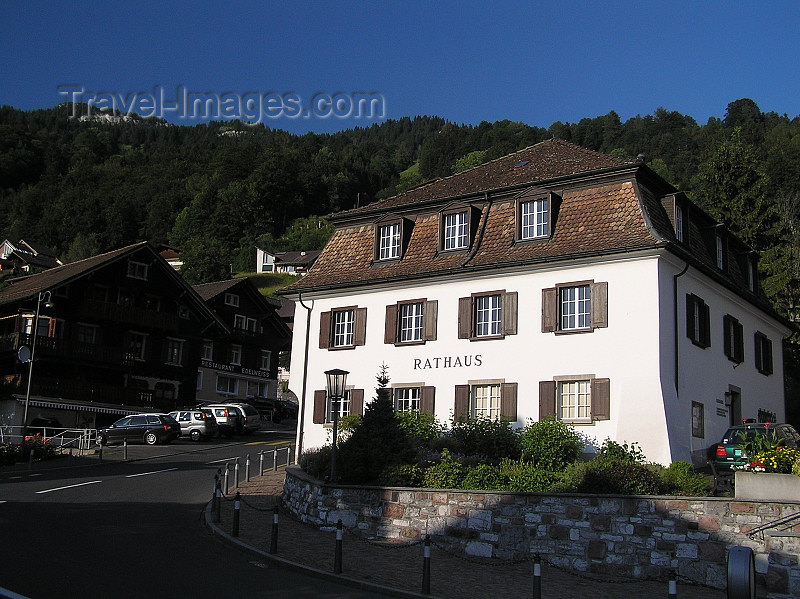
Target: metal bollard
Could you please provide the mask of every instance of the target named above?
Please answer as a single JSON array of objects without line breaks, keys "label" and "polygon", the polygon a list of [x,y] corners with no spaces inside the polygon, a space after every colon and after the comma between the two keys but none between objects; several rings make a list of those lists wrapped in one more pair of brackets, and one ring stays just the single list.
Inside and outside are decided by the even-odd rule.
[{"label": "metal bollard", "polygon": [[342,521],[340,518],[337,522],[336,539],[335,551],[334,572],[336,574],[342,574],[342,544],[343,528]]},{"label": "metal bollard", "polygon": [[229,474],[230,464],[226,462],[225,469],[224,478],[225,494],[226,496],[229,492]]},{"label": "metal bollard", "polygon": [[103,462],[103,454],[104,446],[101,444],[99,448],[99,461]]},{"label": "metal bollard", "polygon": [[212,515],[212,522],[219,523],[221,519],[221,482],[218,478],[216,485],[214,494],[216,501]]},{"label": "metal bollard", "polygon": [[234,507],[233,521],[232,534],[233,537],[239,537],[240,506],[241,501],[240,496],[238,490],[235,496]]},{"label": "metal bollard", "polygon": [[128,454],[127,439],[124,439],[123,444],[123,460],[127,461],[128,459]]},{"label": "metal bollard", "polygon": [[32,447],[29,451],[28,464],[28,470],[32,470],[34,451]]},{"label": "metal bollard", "polygon": [[273,449],[275,450],[272,450],[273,458],[273,471],[277,472],[278,468],[277,453],[277,449]]},{"label": "metal bollard", "polygon": [[259,476],[263,476],[264,468],[263,469],[264,455],[264,451],[260,449],[259,454]]},{"label": "metal bollard", "polygon": [[245,478],[246,482],[250,482],[250,454],[246,454],[245,471]]},{"label": "metal bollard", "polygon": [[239,474],[240,471],[239,458],[235,458],[234,473],[234,488],[238,488],[239,486],[240,479]]},{"label": "metal bollard", "polygon": [[426,595],[430,595],[430,578],[431,574],[430,565],[430,539],[427,533],[424,540],[423,553],[423,567],[422,590],[422,594]]},{"label": "metal bollard", "polygon": [[212,493],[212,500],[211,507],[212,513],[213,515],[216,511],[218,498],[217,493],[219,482],[219,475],[215,473],[214,478],[214,483]]},{"label": "metal bollard", "polygon": [[540,556],[537,552],[534,556],[533,565],[533,599],[541,599],[541,560]]},{"label": "metal bollard", "polygon": [[277,552],[278,523],[278,513],[279,509],[277,504],[273,510],[273,519],[271,537],[269,554],[276,554]]},{"label": "metal bollard", "polygon": [[676,574],[675,570],[671,570],[669,579],[668,584],[668,599],[677,599],[677,587]]}]

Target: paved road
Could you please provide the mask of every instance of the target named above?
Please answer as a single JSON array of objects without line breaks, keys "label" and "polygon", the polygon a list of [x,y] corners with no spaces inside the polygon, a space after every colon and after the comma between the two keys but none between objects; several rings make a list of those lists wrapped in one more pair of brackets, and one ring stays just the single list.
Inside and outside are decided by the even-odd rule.
[{"label": "paved road", "polygon": [[167,447],[130,446],[127,463],[108,452],[101,464],[97,458],[75,458],[71,467],[63,468],[67,458],[37,465],[31,471],[19,466],[0,470],[0,587],[33,599],[70,598],[177,598],[218,599],[228,597],[269,598],[376,598],[380,596],[278,568],[222,543],[201,524],[202,512],[212,493],[214,473],[226,460],[269,449],[282,440],[293,441],[292,434],[270,432],[237,439],[232,443],[218,441],[198,444],[179,441]]}]

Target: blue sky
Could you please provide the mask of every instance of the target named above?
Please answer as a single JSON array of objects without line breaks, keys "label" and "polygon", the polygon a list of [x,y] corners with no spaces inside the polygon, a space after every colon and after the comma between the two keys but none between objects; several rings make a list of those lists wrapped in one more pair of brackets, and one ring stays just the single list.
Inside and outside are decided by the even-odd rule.
[{"label": "blue sky", "polygon": [[[172,106],[161,113],[170,121],[191,126],[203,120],[180,95],[196,93],[226,101],[226,114],[244,116],[293,133],[329,132],[406,116],[435,115],[460,124],[508,119],[546,128],[555,121],[572,122],[616,111],[622,119],[653,113],[659,106],[690,115],[703,125],[709,117],[724,117],[727,103],[749,96],[764,110],[796,117],[800,112],[800,2],[622,2],[381,2],[162,2],[0,2],[0,103],[27,110],[50,107],[65,100],[94,98],[102,106],[103,98],[118,97],[124,109],[142,93],[157,96],[156,105],[142,104],[147,111]],[[357,92],[371,93],[381,116],[354,118],[348,110]],[[328,100],[338,99],[340,116],[334,116]]]}]

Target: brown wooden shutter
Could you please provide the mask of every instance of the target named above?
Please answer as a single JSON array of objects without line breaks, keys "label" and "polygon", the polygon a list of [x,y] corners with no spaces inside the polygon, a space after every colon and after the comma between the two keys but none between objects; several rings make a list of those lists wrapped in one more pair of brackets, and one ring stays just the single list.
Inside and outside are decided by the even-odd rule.
[{"label": "brown wooden shutter", "polygon": [[397,326],[398,306],[395,304],[391,305],[387,305],[386,308],[384,342],[386,344],[393,344],[398,341],[397,332]]},{"label": "brown wooden shutter", "polygon": [[556,414],[556,385],[555,381],[539,381],[539,420]]},{"label": "brown wooden shutter", "polygon": [[591,283],[590,290],[591,302],[591,324],[592,328],[604,328],[608,326],[608,286],[607,282]]},{"label": "brown wooden shutter", "polygon": [[48,333],[48,337],[53,338],[57,338],[57,322],[58,322],[56,318],[50,318],[49,320]]},{"label": "brown wooden shutter", "polygon": [[454,419],[457,421],[465,420],[470,416],[469,403],[469,395],[470,389],[469,385],[455,385]]},{"label": "brown wooden shutter", "polygon": [[313,416],[313,424],[324,424],[326,421],[326,396],[327,394],[325,390],[315,390],[314,393]]},{"label": "brown wooden shutter", "polygon": [[700,317],[700,338],[701,344],[705,347],[711,347],[710,324],[710,307],[704,303],[700,305],[702,309]]},{"label": "brown wooden shutter", "polygon": [[542,332],[555,332],[557,329],[558,315],[558,301],[556,288],[548,288],[542,290]]},{"label": "brown wooden shutter", "polygon": [[517,334],[518,306],[518,296],[517,292],[508,292],[502,295],[502,317],[503,335],[513,335]]},{"label": "brown wooden shutter", "polygon": [[364,409],[364,389],[351,389],[350,392],[350,414],[356,414],[363,415]]},{"label": "brown wooden shutter", "polygon": [[464,297],[459,298],[458,319],[458,339],[467,339],[471,337],[472,329],[472,297]]},{"label": "brown wooden shutter", "polygon": [[424,311],[424,339],[427,341],[435,341],[437,337],[438,304],[438,300],[425,301],[423,309]]},{"label": "brown wooden shutter", "polygon": [[331,311],[323,312],[320,315],[319,347],[322,349],[329,348],[331,339]]},{"label": "brown wooden shutter", "polygon": [[591,380],[591,408],[593,420],[610,420],[610,379],[605,378]]},{"label": "brown wooden shutter", "polygon": [[354,339],[354,345],[359,346],[365,345],[366,337],[366,327],[367,308],[355,308]]},{"label": "brown wooden shutter", "polygon": [[518,383],[505,383],[501,385],[501,410],[500,412],[501,418],[507,419],[513,423],[517,421],[517,395]]},{"label": "brown wooden shutter", "polygon": [[432,414],[435,414],[435,386],[422,386],[420,393],[420,411]]}]

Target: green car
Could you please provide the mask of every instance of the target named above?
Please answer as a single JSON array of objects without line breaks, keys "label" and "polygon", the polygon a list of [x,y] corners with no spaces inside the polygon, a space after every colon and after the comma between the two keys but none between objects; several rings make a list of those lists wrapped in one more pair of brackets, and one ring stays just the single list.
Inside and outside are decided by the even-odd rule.
[{"label": "green car", "polygon": [[758,435],[764,435],[773,440],[782,440],[785,447],[797,448],[800,441],[800,435],[790,424],[760,423],[747,423],[729,428],[716,448],[714,463],[719,470],[728,470],[748,464],[749,460],[741,448],[743,442],[752,440]]}]

